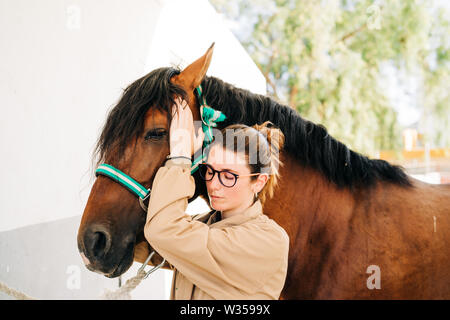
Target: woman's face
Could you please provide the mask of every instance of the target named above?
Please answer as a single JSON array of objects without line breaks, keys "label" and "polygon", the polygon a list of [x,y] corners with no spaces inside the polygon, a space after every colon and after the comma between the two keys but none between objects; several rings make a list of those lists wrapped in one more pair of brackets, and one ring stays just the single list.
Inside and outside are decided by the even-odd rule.
[{"label": "woman's face", "polygon": [[[251,176],[239,177],[233,187],[225,187],[219,180],[217,172],[211,181],[206,181],[206,185],[208,193],[210,205],[214,210],[223,211],[230,211],[249,206],[253,203],[254,192],[259,192],[261,188],[253,181]],[[224,148],[219,145],[214,145],[209,152],[207,163],[214,169],[220,171],[227,170],[238,175],[247,175],[251,173],[244,156],[241,152],[234,152]]]}]

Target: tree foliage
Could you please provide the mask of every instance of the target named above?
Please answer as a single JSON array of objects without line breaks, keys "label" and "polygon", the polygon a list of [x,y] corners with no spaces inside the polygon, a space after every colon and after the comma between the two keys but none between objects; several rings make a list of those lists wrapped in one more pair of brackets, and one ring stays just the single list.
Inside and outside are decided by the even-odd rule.
[{"label": "tree foliage", "polygon": [[385,91],[383,71],[383,66],[390,65],[398,71],[418,80],[420,84],[418,92],[413,92],[415,105],[421,112],[419,127],[425,134],[425,138],[432,146],[450,146],[450,67],[449,12],[432,1],[403,0],[399,1],[301,0],[246,0],[236,1],[212,0],[213,5],[231,21],[236,21],[238,28],[232,28],[266,78],[269,94],[279,101],[297,109],[302,116],[314,122],[323,124],[333,136],[354,150],[374,156],[380,150],[401,148],[401,126],[397,119],[396,105]]}]

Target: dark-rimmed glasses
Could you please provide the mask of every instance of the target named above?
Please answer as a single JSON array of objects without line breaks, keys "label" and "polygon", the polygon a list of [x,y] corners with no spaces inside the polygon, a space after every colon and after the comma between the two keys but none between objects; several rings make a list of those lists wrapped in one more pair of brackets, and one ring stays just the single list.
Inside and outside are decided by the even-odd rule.
[{"label": "dark-rimmed glasses", "polygon": [[214,177],[217,172],[219,180],[222,185],[229,188],[233,187],[236,183],[239,177],[243,177],[259,175],[261,173],[256,173],[243,175],[239,174],[239,175],[231,172],[227,170],[218,171],[213,168],[209,164],[205,163],[201,163],[199,166],[199,174],[201,178],[205,181],[211,181]]}]

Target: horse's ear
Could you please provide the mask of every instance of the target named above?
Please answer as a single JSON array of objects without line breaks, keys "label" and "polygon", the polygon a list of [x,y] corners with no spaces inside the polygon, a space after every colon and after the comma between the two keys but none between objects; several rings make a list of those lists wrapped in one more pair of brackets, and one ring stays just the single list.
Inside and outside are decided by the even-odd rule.
[{"label": "horse's ear", "polygon": [[212,44],[203,56],[198,59],[185,68],[180,74],[174,77],[174,82],[182,86],[186,91],[191,92],[200,85],[202,81],[205,76],[210,64],[212,57],[215,42]]}]

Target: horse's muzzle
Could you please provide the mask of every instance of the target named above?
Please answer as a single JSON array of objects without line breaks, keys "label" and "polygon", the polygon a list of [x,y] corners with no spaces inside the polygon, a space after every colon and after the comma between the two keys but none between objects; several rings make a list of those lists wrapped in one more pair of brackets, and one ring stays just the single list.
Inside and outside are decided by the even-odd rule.
[{"label": "horse's muzzle", "polygon": [[111,233],[103,225],[94,224],[85,229],[78,234],[78,247],[83,261],[88,270],[102,274],[108,277],[117,277],[126,271],[131,265],[133,261],[133,250],[135,243],[135,237],[125,237],[115,243],[112,240]]}]

